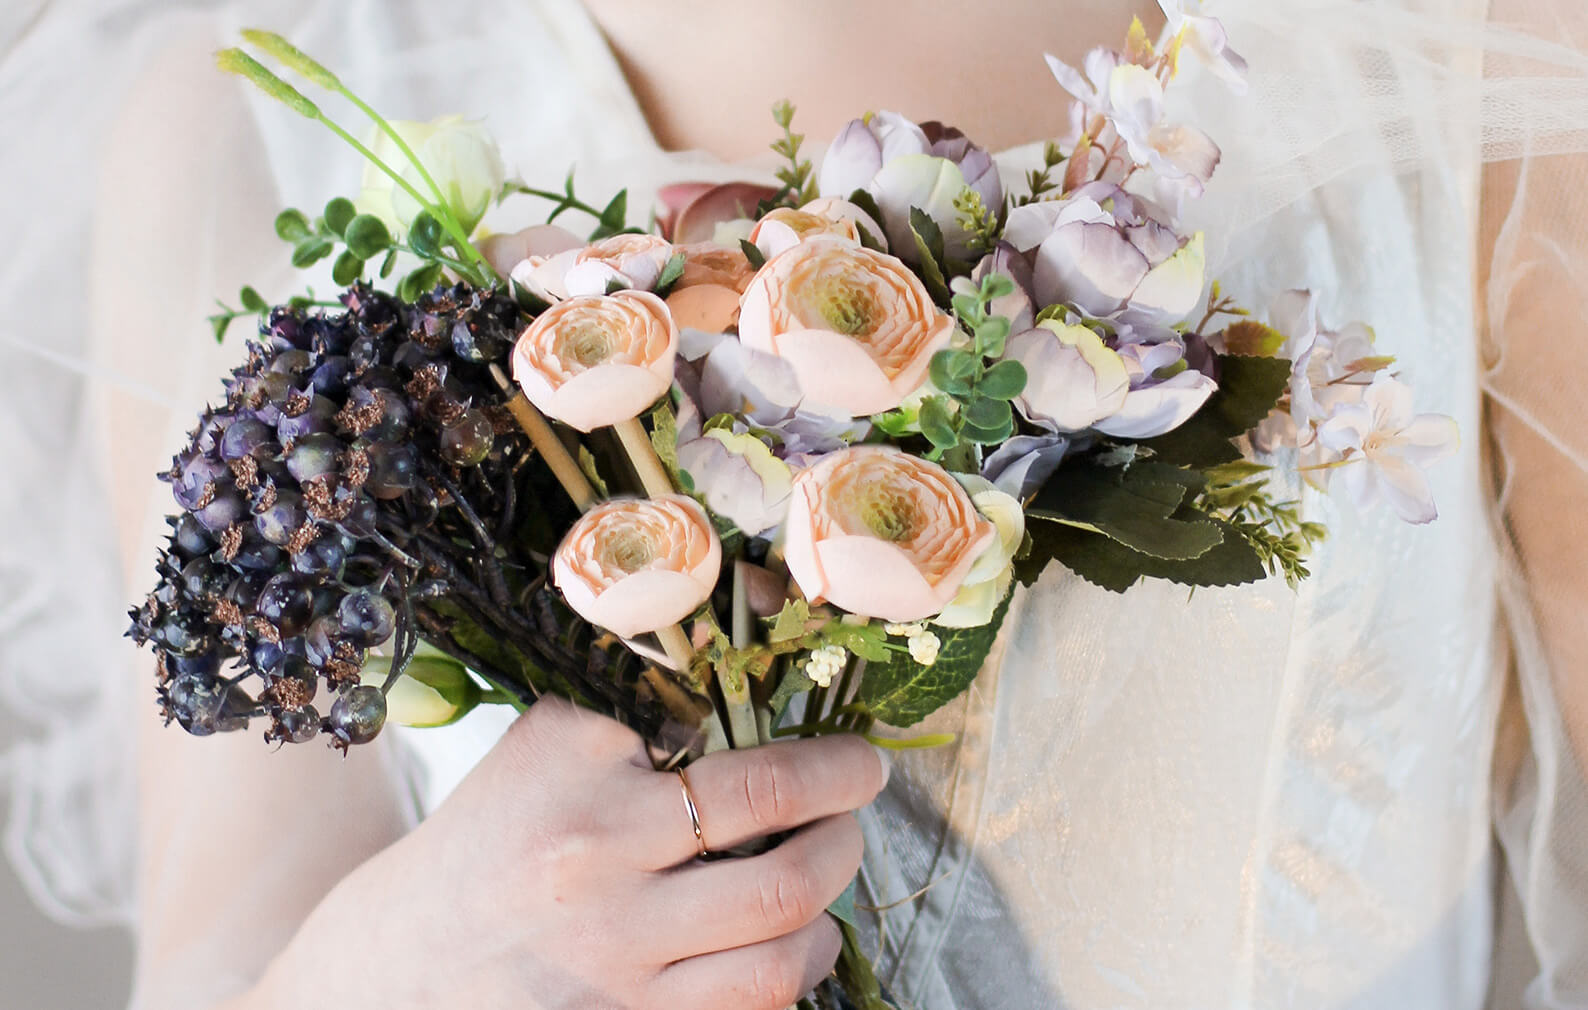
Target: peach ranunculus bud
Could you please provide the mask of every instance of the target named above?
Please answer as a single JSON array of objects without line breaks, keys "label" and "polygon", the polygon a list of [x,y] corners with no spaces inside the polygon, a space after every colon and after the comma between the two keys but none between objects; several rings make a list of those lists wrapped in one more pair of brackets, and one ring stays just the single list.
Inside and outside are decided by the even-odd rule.
[{"label": "peach ranunculus bud", "polygon": [[514,377],[530,401],[545,414],[585,432],[633,419],[670,389],[679,339],[678,329],[664,301],[649,292],[620,291],[608,296],[568,298],[548,308],[524,330],[513,349],[512,368]]},{"label": "peach ranunculus bud", "polygon": [[693,329],[715,334],[724,333],[737,324],[740,297],[754,276],[755,270],[742,250],[709,242],[675,247],[685,257],[683,272],[666,299],[680,329]]},{"label": "peach ranunculus bud", "polygon": [[686,618],[711,596],[719,575],[722,557],[720,541],[705,510],[690,498],[678,494],[645,499],[621,499],[605,502],[583,515],[567,533],[554,555],[552,580],[573,610],[591,623],[626,638],[665,628]]},{"label": "peach ranunculus bud", "polygon": [[858,417],[890,410],[900,404],[925,381],[933,354],[949,345],[955,326],[953,319],[937,309],[923,283],[897,258],[871,250],[834,235],[806,239],[767,262],[759,271],[740,302],[739,338],[745,346],[783,358],[792,365],[807,400]]},{"label": "peach ranunculus bud", "polygon": [[611,236],[578,249],[572,249],[548,257],[530,256],[512,269],[511,278],[540,298],[551,302],[570,297],[601,295],[615,287],[645,291],[654,288],[674,250],[670,243],[656,235],[627,233]]},{"label": "peach ranunculus bud", "polygon": [[852,203],[834,198],[824,198],[812,202],[797,210],[785,207],[773,209],[757,221],[750,232],[749,240],[768,260],[798,243],[819,235],[834,235],[862,245],[862,228],[866,229],[875,241],[885,241],[883,230],[864,209]]},{"label": "peach ranunculus bud", "polygon": [[813,603],[824,600],[851,613],[901,624],[933,617],[953,602],[978,559],[999,538],[998,528],[979,513],[965,489],[945,468],[891,447],[863,446],[828,453],[795,478],[784,546],[787,568],[798,587]]}]

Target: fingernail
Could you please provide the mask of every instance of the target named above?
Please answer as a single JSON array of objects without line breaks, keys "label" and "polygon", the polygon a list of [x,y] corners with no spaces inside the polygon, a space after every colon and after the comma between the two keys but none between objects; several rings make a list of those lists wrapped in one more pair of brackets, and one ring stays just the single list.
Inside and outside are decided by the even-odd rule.
[{"label": "fingernail", "polygon": [[893,764],[892,756],[886,749],[874,747],[874,750],[877,755],[882,766],[883,778],[882,788],[885,789],[890,778]]}]

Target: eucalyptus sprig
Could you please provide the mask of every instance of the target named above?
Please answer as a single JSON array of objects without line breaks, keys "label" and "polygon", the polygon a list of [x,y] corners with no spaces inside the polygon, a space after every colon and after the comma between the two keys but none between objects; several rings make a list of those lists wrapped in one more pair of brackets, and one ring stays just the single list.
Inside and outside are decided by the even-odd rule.
[{"label": "eucalyptus sprig", "polygon": [[1004,275],[990,272],[977,286],[964,279],[956,281],[952,307],[969,339],[968,347],[945,349],[934,354],[929,370],[931,382],[941,393],[925,397],[919,410],[920,431],[934,447],[928,458],[944,460],[952,468],[976,469],[976,452],[963,453],[964,448],[1001,444],[1014,434],[1015,424],[1011,403],[1024,389],[1028,378],[1025,368],[1018,361],[1002,360],[1011,327],[1010,320],[994,312],[992,303],[1015,292],[1015,281]]},{"label": "eucalyptus sprig", "polygon": [[409,227],[405,241],[398,240],[378,216],[358,213],[352,202],[340,196],[328,202],[322,215],[311,221],[302,211],[289,207],[276,217],[275,229],[279,237],[293,246],[293,266],[304,269],[342,249],[333,265],[333,279],[338,285],[348,286],[365,277],[370,262],[379,259],[378,276],[384,279],[393,274],[399,253],[408,253],[423,262],[403,277],[395,292],[410,303],[442,281],[444,267],[469,277],[470,265],[444,252],[444,226],[427,211],[420,211]]},{"label": "eucalyptus sprig", "polygon": [[[232,323],[239,318],[250,317],[267,318],[272,308],[254,287],[246,285],[240,289],[238,297],[240,308],[234,308],[217,299],[217,305],[221,311],[207,317],[217,342],[222,342]],[[313,307],[334,308],[343,307],[340,301],[317,300],[311,289],[307,294],[291,296],[285,304],[289,309],[300,310]]]},{"label": "eucalyptus sprig", "polygon": [[784,200],[789,206],[798,207],[814,199],[817,194],[812,165],[808,159],[801,159],[800,154],[805,136],[792,132],[791,126],[796,108],[786,100],[775,103],[772,109],[773,120],[783,131],[783,136],[770,145],[772,151],[787,160],[787,164],[776,171],[776,177],[784,185]]},{"label": "eucalyptus sprig", "polygon": [[[494,270],[473,244],[427,168],[393,126],[329,70],[277,34],[249,28],[243,32],[244,38],[313,84],[347,99],[373,122],[376,128],[390,138],[430,191],[430,198],[423,194],[398,171],[328,116],[315,102],[239,48],[224,49],[215,55],[218,68],[246,78],[264,93],[330,130],[414,199],[438,226],[456,255],[457,271],[466,279],[479,286],[493,286],[498,280]],[[319,241],[310,243],[300,256],[312,262],[329,254],[331,247]]]}]

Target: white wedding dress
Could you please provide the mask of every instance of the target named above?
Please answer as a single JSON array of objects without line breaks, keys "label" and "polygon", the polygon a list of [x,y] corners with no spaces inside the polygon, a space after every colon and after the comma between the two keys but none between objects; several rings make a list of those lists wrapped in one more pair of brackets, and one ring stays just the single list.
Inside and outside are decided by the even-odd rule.
[{"label": "white wedding dress", "polygon": [[[1480,353],[1478,191],[1484,155],[1500,153],[1481,116],[1441,115],[1469,96],[1409,90],[1439,78],[1416,60],[1434,60],[1455,79],[1481,79],[1481,55],[1453,35],[1404,66],[1398,92],[1309,94],[1305,86],[1359,53],[1296,46],[1332,31],[1366,46],[1371,32],[1418,31],[1485,13],[1478,0],[1360,5],[1364,23],[1341,23],[1346,4],[1236,0],[1215,7],[1253,67],[1251,100],[1236,100],[1191,72],[1185,99],[1226,151],[1221,173],[1190,217],[1218,241],[1217,274],[1249,304],[1296,285],[1320,288],[1328,322],[1369,321],[1418,393],[1419,408],[1454,414],[1465,436],[1461,453],[1433,470],[1440,520],[1418,528],[1292,487],[1331,534],[1298,591],[1279,582],[1196,592],[1153,582],[1116,596],[1054,569],[1013,605],[999,653],[970,691],[922,728],[958,734],[954,746],[900,756],[888,792],[867,815],[860,903],[887,909],[866,926],[885,983],[905,1005],[926,1010],[1149,1008],[1416,1010],[1588,1007],[1588,796],[1520,608],[1484,462],[1484,404],[1493,362]],[[665,181],[764,177],[767,169],[659,153],[602,39],[573,0],[498,3],[474,25],[420,3],[337,3],[286,2],[186,14],[123,38],[122,83],[162,61],[191,59],[255,19],[277,27],[334,66],[390,113],[418,119],[453,111],[485,117],[526,179],[554,183],[575,160],[581,191],[601,197],[626,184],[639,207]],[[259,99],[187,94],[190,143],[136,174],[184,173],[210,269],[186,277],[150,272],[152,306],[130,308],[169,326],[133,328],[151,343],[105,350],[117,317],[101,305],[94,346],[75,336],[42,351],[0,344],[7,359],[41,376],[75,358],[153,411],[151,471],[171,449],[239,344],[207,348],[201,306],[245,280],[284,294],[283,249],[236,233],[266,228],[277,205],[314,206],[355,186],[358,167],[296,117]],[[107,809],[51,772],[76,747],[58,742],[17,751],[11,768],[36,787],[14,820],[10,845],[67,913],[127,905],[112,832],[88,848],[60,851]],[[455,728],[399,734],[424,807],[436,804],[503,730],[505,716],[480,712]],[[1360,124],[1381,147],[1344,132],[1306,140],[1304,113],[1345,117],[1351,101],[1407,104],[1407,118]],[[54,645],[0,624],[8,676],[45,668]],[[1517,669],[1528,736],[1495,777],[1511,669]],[[1526,929],[1497,941],[1502,875],[1515,880]],[[145,704],[144,661],[105,644],[129,685],[118,704]],[[7,546],[45,604],[74,590],[49,583],[20,546]],[[166,506],[155,491],[138,525],[147,558]],[[95,271],[129,268],[137,250],[106,252],[101,241]],[[1588,126],[1588,85],[1556,97]],[[97,678],[66,679],[45,699],[97,691]],[[51,451],[82,451],[96,439],[76,430]],[[492,222],[500,230],[536,219],[528,205]],[[1499,945],[1521,953],[1515,976],[1497,970]],[[121,592],[134,599],[148,573],[134,564]],[[80,641],[107,642],[92,613]],[[228,166],[247,166],[251,185],[229,182]],[[1033,153],[1022,149],[1002,157],[1011,173]],[[22,24],[16,37],[33,44],[39,24]],[[104,529],[79,503],[76,522]],[[90,22],[114,34],[114,17]]]}]

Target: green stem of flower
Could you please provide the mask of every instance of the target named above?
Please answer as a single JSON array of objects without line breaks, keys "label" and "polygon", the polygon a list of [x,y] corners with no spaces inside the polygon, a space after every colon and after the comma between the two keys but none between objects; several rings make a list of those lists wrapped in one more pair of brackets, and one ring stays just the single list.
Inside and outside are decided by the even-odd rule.
[{"label": "green stem of flower", "polygon": [[520,702],[514,696],[503,690],[493,688],[482,691],[479,700],[480,704],[521,706]]},{"label": "green stem of flower", "polygon": [[578,210],[598,219],[601,217],[601,211],[567,194],[541,190],[519,183],[514,183],[511,188],[515,192],[522,194],[535,196],[555,202],[563,208]]}]

